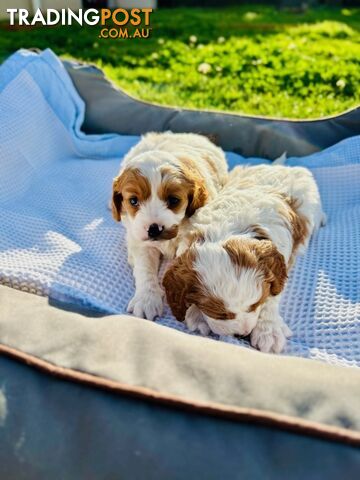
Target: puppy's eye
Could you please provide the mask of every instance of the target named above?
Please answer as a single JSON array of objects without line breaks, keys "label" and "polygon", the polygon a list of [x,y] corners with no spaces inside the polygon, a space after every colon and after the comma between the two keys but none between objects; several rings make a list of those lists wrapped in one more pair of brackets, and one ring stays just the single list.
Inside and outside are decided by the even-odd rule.
[{"label": "puppy's eye", "polygon": [[130,204],[135,207],[136,206],[140,205],[139,204],[138,198],[135,196],[134,196],[130,198],[129,201]]},{"label": "puppy's eye", "polygon": [[167,199],[167,203],[169,208],[173,208],[177,206],[179,204],[180,200],[178,197],[173,196],[169,196]]}]

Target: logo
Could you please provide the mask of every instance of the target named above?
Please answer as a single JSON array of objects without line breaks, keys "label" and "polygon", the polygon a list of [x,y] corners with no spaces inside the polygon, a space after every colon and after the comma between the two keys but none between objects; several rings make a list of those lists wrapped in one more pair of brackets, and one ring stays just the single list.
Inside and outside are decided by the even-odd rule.
[{"label": "logo", "polygon": [[51,26],[57,25],[70,26],[76,24],[82,26],[87,25],[92,26],[99,25],[102,27],[100,31],[99,38],[108,39],[117,39],[150,38],[152,30],[150,19],[153,9],[151,8],[134,8],[130,10],[119,8],[113,10],[105,8],[99,10],[91,8],[74,11],[70,8],[58,10],[50,8],[44,11],[40,9],[36,9],[33,16],[27,9],[8,8],[7,12],[9,15],[9,21],[11,26],[17,25],[21,26],[23,25],[32,26],[36,25]]}]

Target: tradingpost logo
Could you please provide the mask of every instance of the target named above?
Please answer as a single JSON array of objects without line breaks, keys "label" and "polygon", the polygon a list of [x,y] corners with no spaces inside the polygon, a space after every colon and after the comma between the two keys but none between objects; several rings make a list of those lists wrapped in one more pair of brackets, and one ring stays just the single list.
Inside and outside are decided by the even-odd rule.
[{"label": "tradingpost logo", "polygon": [[134,8],[130,10],[119,8],[113,10],[106,8],[98,10],[96,9],[81,9],[74,11],[70,8],[58,10],[50,8],[45,10],[37,9],[32,16],[30,11],[26,9],[8,8],[7,12],[9,16],[9,21],[11,26],[17,25],[21,26],[24,25],[28,26],[41,25],[45,26],[66,25],[68,26],[77,24],[81,26],[87,25],[92,26],[99,25],[102,27],[99,34],[99,38],[108,39],[124,39],[149,38],[152,32],[151,21],[152,8]]}]

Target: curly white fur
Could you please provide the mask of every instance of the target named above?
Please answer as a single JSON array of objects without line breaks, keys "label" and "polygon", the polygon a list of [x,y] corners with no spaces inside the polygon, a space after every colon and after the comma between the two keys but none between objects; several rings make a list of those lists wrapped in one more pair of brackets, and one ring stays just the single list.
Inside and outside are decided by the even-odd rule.
[{"label": "curly white fur", "polygon": [[[186,221],[186,210],[188,205],[186,201],[180,210],[172,211],[160,196],[159,192],[163,183],[166,179],[161,171],[165,166],[171,172],[182,172],[186,161],[190,161],[195,167],[197,176],[202,180],[209,200],[214,197],[227,180],[227,164],[222,150],[209,141],[206,137],[194,134],[178,134],[167,132],[165,133],[151,133],[144,136],[137,145],[133,147],[125,157],[122,163],[118,179],[126,169],[132,169],[147,179],[150,191],[150,196],[141,202],[135,215],[130,215],[125,212],[121,212],[121,217],[127,230],[127,239],[129,263],[133,266],[136,288],[135,294],[128,306],[128,311],[136,316],[151,319],[162,314],[163,305],[163,291],[159,284],[158,275],[159,263],[161,253],[168,258],[174,257],[178,242],[178,236],[168,240],[157,239],[153,241],[148,235],[149,229],[152,224],[158,224],[164,233],[173,228],[178,228],[180,233]],[[120,220],[120,214],[115,216]]]},{"label": "curly white fur", "polygon": [[[192,266],[201,283],[209,294],[222,301],[226,309],[234,314],[234,319],[221,320],[209,317],[194,304],[186,312],[185,321],[190,330],[196,329],[206,335],[209,330],[220,335],[251,335],[251,344],[264,352],[279,352],[283,350],[287,338],[291,333],[278,312],[281,294],[271,295],[252,312],[251,307],[259,301],[263,293],[264,271],[260,268],[240,268],[233,263],[224,246],[227,241],[241,239],[241,242],[254,242],[259,228],[273,244],[283,257],[288,268],[293,254],[294,240],[292,233],[292,226],[286,213],[289,206],[285,199],[295,199],[297,203],[297,213],[307,224],[307,234],[297,252],[304,251],[311,235],[325,220],[318,189],[311,173],[306,169],[299,167],[293,168],[275,165],[271,166],[237,167],[230,173],[228,182],[220,194],[205,206],[197,211],[191,220],[190,235],[184,235],[178,249],[178,255],[183,254],[190,247],[196,258]],[[194,232],[199,233],[200,239],[194,241]]]}]

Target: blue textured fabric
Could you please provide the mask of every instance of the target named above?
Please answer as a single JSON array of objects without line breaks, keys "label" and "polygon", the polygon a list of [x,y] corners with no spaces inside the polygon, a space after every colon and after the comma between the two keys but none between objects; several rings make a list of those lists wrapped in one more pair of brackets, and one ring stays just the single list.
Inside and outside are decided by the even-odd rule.
[{"label": "blue textured fabric", "polygon": [[[47,50],[40,55],[21,50],[7,60],[0,68],[0,282],[13,287],[109,313],[123,313],[134,289],[131,269],[127,263],[123,226],[113,221],[107,208],[113,176],[117,174],[121,158],[139,138],[119,135],[85,135],[80,129],[84,116],[84,106],[61,63],[51,51]],[[287,165],[300,165],[310,168],[318,183],[329,222],[312,240],[306,255],[298,259],[290,277],[282,302],[282,314],[293,332],[285,353],[292,355],[315,358],[332,363],[356,366],[360,363],[360,137],[352,137],[326,150],[304,158],[288,158]],[[174,320],[167,307],[159,324],[186,331],[185,327]],[[246,159],[229,152],[228,157],[229,165],[266,162],[262,159]],[[219,338],[225,341],[246,345],[246,341],[230,338]]]}]

